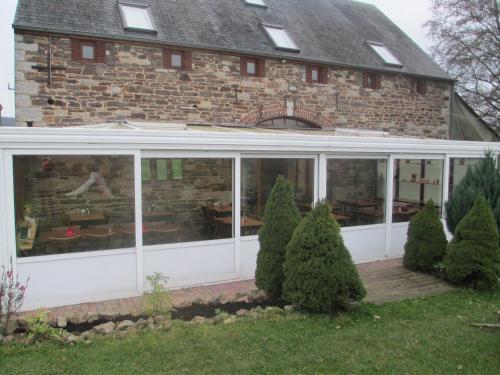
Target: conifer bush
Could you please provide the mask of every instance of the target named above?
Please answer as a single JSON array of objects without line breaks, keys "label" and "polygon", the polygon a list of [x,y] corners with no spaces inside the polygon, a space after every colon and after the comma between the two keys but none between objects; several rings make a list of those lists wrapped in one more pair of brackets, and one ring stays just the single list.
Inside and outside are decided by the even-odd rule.
[{"label": "conifer bush", "polygon": [[475,202],[471,210],[460,222],[457,226],[454,236],[448,247],[444,262],[448,278],[454,283],[470,286],[479,289],[492,288],[498,285],[498,279],[500,276],[500,261],[499,234],[492,211],[484,197],[480,196]]},{"label": "conifer bush", "polygon": [[484,158],[476,165],[469,168],[461,182],[456,186],[453,194],[445,205],[446,221],[448,230],[452,233],[454,233],[458,224],[471,209],[477,196],[481,195],[485,197],[494,214],[497,226],[500,229],[500,166],[496,166],[494,154],[491,152],[487,152]]},{"label": "conifer bush", "polygon": [[423,209],[412,218],[409,224],[407,235],[407,240],[403,259],[403,263],[405,267],[411,270],[429,272],[433,270],[433,265],[438,262],[442,261],[446,251],[447,241],[443,226],[434,203],[431,199]]},{"label": "conifer bush", "polygon": [[284,266],[285,280],[283,288],[284,296],[287,301],[303,308],[316,312],[330,312],[336,308],[345,306],[349,301],[359,301],[367,294],[360,279],[350,254],[344,244],[339,225],[332,216],[330,207],[327,202],[320,202],[302,221],[295,231],[288,246]]},{"label": "conifer bush", "polygon": [[257,265],[255,277],[257,287],[273,298],[282,298],[282,285],[284,280],[283,269],[283,265],[285,258],[286,246],[289,242],[295,229],[301,221],[301,215],[295,203],[294,194],[290,184],[282,175],[278,177],[267,201],[264,216],[264,223],[259,232],[260,249],[257,258]]}]

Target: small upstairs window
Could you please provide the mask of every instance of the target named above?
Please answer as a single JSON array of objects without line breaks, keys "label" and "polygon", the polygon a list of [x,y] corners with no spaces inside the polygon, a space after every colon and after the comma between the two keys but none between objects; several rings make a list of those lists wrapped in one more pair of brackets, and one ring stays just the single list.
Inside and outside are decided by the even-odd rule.
[{"label": "small upstairs window", "polygon": [[241,75],[245,76],[254,77],[265,77],[265,59],[260,58],[246,57],[240,57],[240,71]]},{"label": "small upstairs window", "polygon": [[377,55],[382,59],[385,64],[395,66],[402,67],[403,65],[400,61],[383,43],[373,42],[368,42],[368,44]]},{"label": "small upstairs window", "polygon": [[263,0],[244,0],[246,5],[253,6],[263,8],[267,8],[267,6]]},{"label": "small upstairs window", "polygon": [[414,88],[416,93],[422,95],[426,95],[427,93],[427,82],[423,80],[417,79],[414,82]]},{"label": "small upstairs window", "polygon": [[325,84],[327,83],[328,71],[326,67],[308,65],[306,71],[306,81],[312,83],[316,83]]},{"label": "small upstairs window", "polygon": [[81,58],[84,60],[88,60],[95,61],[96,57],[96,46],[95,42],[81,42],[80,47],[81,45]]},{"label": "small upstairs window", "polygon": [[367,88],[375,90],[380,90],[381,88],[381,75],[379,74],[374,73],[370,72],[363,72],[362,79],[362,86],[363,88]]},{"label": "small upstairs window", "polygon": [[268,25],[263,25],[264,28],[267,34],[274,44],[275,48],[282,50],[296,52],[300,52],[300,50],[289,36],[284,28],[280,26]]},{"label": "small upstairs window", "polygon": [[76,38],[71,40],[71,60],[76,62],[91,63],[106,63],[106,47],[105,42],[96,40],[81,40]]},{"label": "small upstairs window", "polygon": [[164,49],[164,67],[168,69],[172,69],[191,70],[192,68],[192,55],[191,51],[177,50],[172,50]]},{"label": "small upstairs window", "polygon": [[156,32],[148,6],[144,5],[133,4],[127,3],[118,3],[123,24],[125,29],[131,30],[140,31]]}]

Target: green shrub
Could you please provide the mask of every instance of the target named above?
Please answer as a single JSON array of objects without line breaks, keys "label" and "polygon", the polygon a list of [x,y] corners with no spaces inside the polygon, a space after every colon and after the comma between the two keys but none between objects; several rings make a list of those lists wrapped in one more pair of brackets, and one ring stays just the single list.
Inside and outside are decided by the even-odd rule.
[{"label": "green shrub", "polygon": [[453,240],[449,244],[444,261],[448,278],[455,283],[467,285],[479,289],[495,287],[498,283],[498,279],[500,276],[500,263],[499,236],[494,217],[491,209],[487,203],[484,197],[478,197],[475,202],[474,205],[468,214],[461,220],[456,229]]},{"label": "green shrub", "polygon": [[168,277],[159,272],[155,272],[147,278],[151,288],[151,292],[147,295],[146,306],[146,313],[152,316],[161,315],[165,315],[170,318],[172,307],[172,299],[170,291],[167,286],[168,281]]},{"label": "green shrub", "polygon": [[304,219],[295,231],[287,249],[284,271],[285,275],[284,290],[285,299],[291,303],[315,312],[330,312],[336,308],[345,306],[349,301],[360,301],[366,293],[349,252],[345,246],[340,231],[340,227],[332,215],[330,207],[327,202],[320,202]]},{"label": "green shrub", "polygon": [[61,339],[64,334],[64,330],[59,328],[52,327],[49,323],[48,314],[46,311],[38,311],[36,315],[26,319],[27,326],[27,330],[28,338],[33,342],[38,342],[48,340],[56,340]]},{"label": "green shrub", "polygon": [[452,195],[445,206],[446,220],[448,230],[452,233],[454,233],[458,224],[471,209],[477,196],[481,195],[485,197],[489,205],[493,210],[496,222],[497,228],[500,228],[500,167],[496,165],[495,158],[492,152],[487,152],[484,158],[477,164],[468,168],[466,174],[462,180],[456,187]]},{"label": "green shrub", "polygon": [[265,207],[264,223],[259,232],[260,249],[257,258],[257,266],[255,276],[257,287],[265,292],[270,296],[274,298],[281,298],[282,294],[282,286],[284,278],[283,271],[283,263],[285,259],[285,249],[290,240],[295,229],[301,220],[301,215],[295,203],[293,191],[288,181],[283,176],[278,176]]},{"label": "green shrub", "polygon": [[405,251],[403,259],[403,263],[405,267],[411,270],[429,272],[433,270],[433,265],[437,262],[442,261],[446,251],[447,240],[444,231],[443,225],[439,217],[438,212],[432,200],[430,200],[423,209],[412,218],[409,224],[407,235],[407,241],[405,245]]}]

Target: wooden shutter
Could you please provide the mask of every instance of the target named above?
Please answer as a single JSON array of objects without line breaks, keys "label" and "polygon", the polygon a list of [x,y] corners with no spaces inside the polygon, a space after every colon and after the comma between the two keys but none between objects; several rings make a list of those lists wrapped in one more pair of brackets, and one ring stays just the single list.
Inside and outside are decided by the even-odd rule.
[{"label": "wooden shutter", "polygon": [[244,57],[240,57],[240,74],[243,76],[247,76],[247,59]]},{"label": "wooden shutter", "polygon": [[379,90],[381,89],[381,77],[383,77],[379,74],[375,74],[375,82],[374,89]]},{"label": "wooden shutter", "polygon": [[190,51],[184,51],[182,55],[182,60],[183,58],[182,65],[184,70],[192,70],[192,52]]},{"label": "wooden shutter", "polygon": [[364,88],[368,88],[368,80],[369,74],[367,72],[363,72],[362,75],[362,87]]},{"label": "wooden shutter", "polygon": [[265,59],[258,59],[257,62],[257,76],[260,77],[265,77]]},{"label": "wooden shutter", "polygon": [[170,51],[166,49],[164,49],[163,52],[163,62],[164,68],[168,69],[169,68],[171,67],[170,60]]},{"label": "wooden shutter", "polygon": [[327,84],[328,82],[328,68],[326,67],[320,67],[319,70],[319,82],[322,84]]},{"label": "wooden shutter", "polygon": [[308,65],[306,67],[306,82],[311,83],[312,83],[312,67]]},{"label": "wooden shutter", "polygon": [[71,57],[72,61],[80,61],[81,59],[81,45],[80,40],[75,39],[71,39],[71,53],[72,53]]},{"label": "wooden shutter", "polygon": [[95,44],[95,54],[96,62],[101,63],[105,63],[106,61],[106,43],[102,41],[97,41]]}]

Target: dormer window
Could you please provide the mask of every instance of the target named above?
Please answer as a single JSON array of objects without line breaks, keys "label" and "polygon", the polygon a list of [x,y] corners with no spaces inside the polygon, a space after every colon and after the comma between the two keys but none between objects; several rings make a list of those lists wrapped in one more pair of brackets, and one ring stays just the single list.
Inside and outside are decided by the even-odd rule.
[{"label": "dormer window", "polygon": [[125,29],[139,31],[156,32],[148,6],[144,5],[125,3],[118,3],[122,19],[123,25]]},{"label": "dormer window", "polygon": [[395,66],[402,67],[403,65],[397,57],[382,43],[374,42],[370,42],[369,40],[368,44],[372,49],[378,56],[378,57],[382,59],[385,64]]},{"label": "dormer window", "polygon": [[263,0],[244,0],[246,5],[252,6],[264,8],[267,8],[267,6]]},{"label": "dormer window", "polygon": [[263,25],[264,28],[267,34],[274,44],[275,48],[282,50],[296,52],[300,52],[300,50],[289,36],[284,28],[280,26],[268,25]]}]

